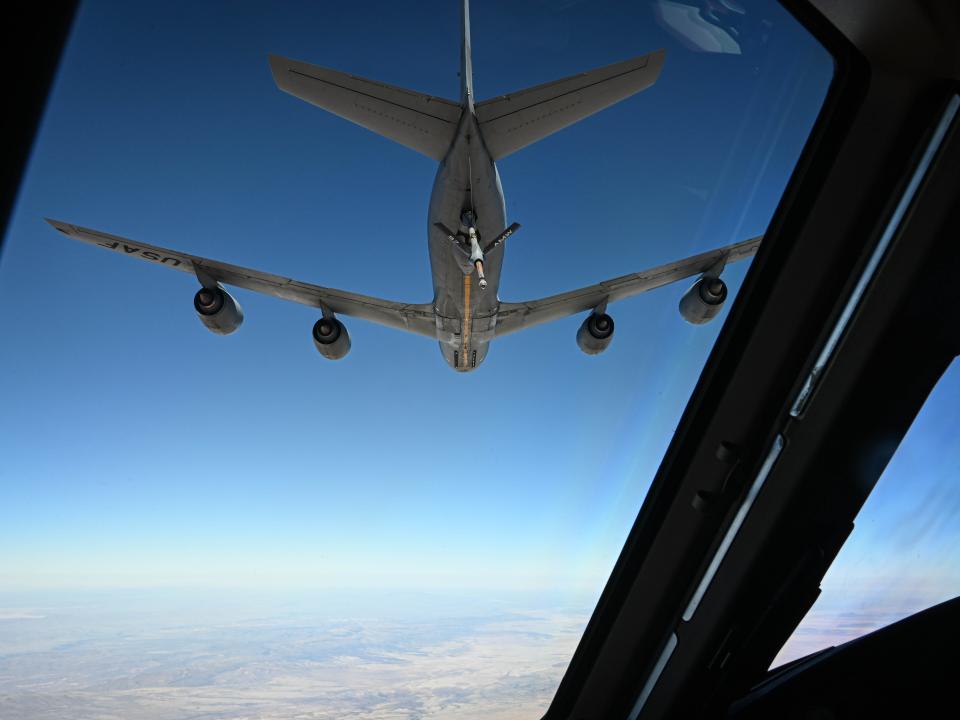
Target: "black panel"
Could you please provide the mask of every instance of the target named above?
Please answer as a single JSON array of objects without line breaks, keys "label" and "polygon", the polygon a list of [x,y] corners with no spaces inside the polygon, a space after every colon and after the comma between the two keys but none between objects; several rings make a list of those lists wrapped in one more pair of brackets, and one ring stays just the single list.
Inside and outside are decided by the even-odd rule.
[{"label": "black panel", "polygon": [[781,718],[788,720],[835,718],[840,719],[894,717],[937,717],[956,704],[956,678],[960,676],[960,657],[955,643],[960,635],[960,597],[840,646],[826,650],[777,670],[745,697],[732,705],[727,717],[737,720],[758,720],[762,718]]},{"label": "black panel", "polygon": [[75,0],[57,0],[52,2],[34,3],[18,3],[16,9],[6,8],[0,45],[0,67],[4,68],[4,102],[0,165],[2,169],[2,204],[0,208],[0,244],[5,236],[7,226],[46,100],[77,5]]}]

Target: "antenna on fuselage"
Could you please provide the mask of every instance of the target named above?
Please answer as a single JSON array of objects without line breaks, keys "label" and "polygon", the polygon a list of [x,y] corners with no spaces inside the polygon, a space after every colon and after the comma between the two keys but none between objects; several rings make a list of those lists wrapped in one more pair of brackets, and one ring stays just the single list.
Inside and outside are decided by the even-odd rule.
[{"label": "antenna on fuselage", "polygon": [[[474,98],[472,64],[472,54],[470,24],[469,0],[463,0],[461,7],[462,32],[460,73],[461,97],[461,105],[466,113],[474,114]],[[469,194],[471,211],[475,214],[473,186],[472,158],[468,148],[467,158],[468,172],[467,180],[468,184],[467,190]],[[470,138],[469,129],[466,138],[469,146]],[[485,282],[481,286],[485,286]]]}]

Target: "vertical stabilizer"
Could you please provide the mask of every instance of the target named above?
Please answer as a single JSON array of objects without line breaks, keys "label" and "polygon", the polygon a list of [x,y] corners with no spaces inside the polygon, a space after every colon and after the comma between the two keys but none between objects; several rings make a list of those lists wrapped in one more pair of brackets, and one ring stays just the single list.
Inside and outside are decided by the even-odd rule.
[{"label": "vertical stabilizer", "polygon": [[472,112],[474,102],[472,68],[470,30],[469,0],[462,0],[462,38],[460,71],[461,91],[461,103]]}]

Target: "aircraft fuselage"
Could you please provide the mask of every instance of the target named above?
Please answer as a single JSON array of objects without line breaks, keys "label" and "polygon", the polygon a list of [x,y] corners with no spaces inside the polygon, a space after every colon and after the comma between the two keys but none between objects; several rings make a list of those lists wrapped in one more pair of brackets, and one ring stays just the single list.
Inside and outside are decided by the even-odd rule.
[{"label": "aircraft fuselage", "polygon": [[497,168],[485,147],[471,102],[467,99],[456,137],[438,169],[431,196],[428,215],[428,242],[434,289],[434,306],[441,351],[446,361],[457,371],[470,371],[480,365],[487,352],[489,342],[493,337],[499,301],[497,295],[504,250],[504,243],[486,254],[483,262],[487,288],[480,290],[478,272],[443,231],[436,227],[437,222],[454,232],[466,233],[467,229],[462,223],[464,212],[472,211],[481,245],[495,238],[506,226],[505,202]]}]

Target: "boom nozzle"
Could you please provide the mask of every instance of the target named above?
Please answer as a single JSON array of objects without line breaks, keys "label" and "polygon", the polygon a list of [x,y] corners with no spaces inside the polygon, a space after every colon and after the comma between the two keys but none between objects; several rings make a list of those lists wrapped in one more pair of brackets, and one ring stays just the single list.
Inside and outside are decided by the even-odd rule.
[{"label": "boom nozzle", "polygon": [[479,280],[479,288],[482,290],[486,289],[487,285],[487,282],[485,278],[483,264],[483,260],[477,259],[474,264],[478,274]]}]

